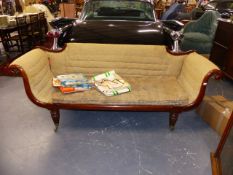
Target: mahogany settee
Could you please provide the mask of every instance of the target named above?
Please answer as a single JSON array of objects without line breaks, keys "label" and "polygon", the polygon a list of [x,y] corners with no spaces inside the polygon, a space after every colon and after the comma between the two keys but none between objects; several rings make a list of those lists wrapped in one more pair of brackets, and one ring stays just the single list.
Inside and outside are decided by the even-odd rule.
[{"label": "mahogany settee", "polygon": [[[170,113],[169,122],[170,129],[173,129],[178,118],[179,113],[192,109],[199,105],[203,98],[208,80],[213,74],[217,79],[221,74],[219,68],[204,57],[194,52],[185,54],[172,54],[167,51],[165,46],[151,45],[131,45],[109,44],[73,43],[68,43],[63,50],[55,52],[40,48],[34,49],[23,55],[14,61],[10,66],[14,70],[19,70],[23,78],[26,94],[32,102],[41,107],[46,108],[51,111],[51,116],[57,129],[59,122],[60,114],[59,109],[97,110],[138,111],[158,111]],[[109,97],[105,96],[94,89],[81,93],[63,94],[57,89],[52,86],[52,77],[62,74],[77,73],[82,73],[88,77],[105,72],[112,69],[131,85],[132,91],[121,95]]]}]

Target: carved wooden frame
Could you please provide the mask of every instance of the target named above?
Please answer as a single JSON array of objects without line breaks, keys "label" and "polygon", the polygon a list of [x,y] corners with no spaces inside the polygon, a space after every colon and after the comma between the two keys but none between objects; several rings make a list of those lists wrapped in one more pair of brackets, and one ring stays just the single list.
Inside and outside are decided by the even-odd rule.
[{"label": "carved wooden frame", "polygon": [[221,158],[221,153],[223,149],[225,143],[229,134],[231,129],[232,129],[233,125],[233,112],[232,112],[228,122],[221,137],[220,141],[216,150],[215,153],[211,152],[210,154],[212,169],[212,175],[222,175],[222,171]]},{"label": "carved wooden frame", "polygon": [[[52,103],[48,103],[42,102],[35,98],[30,88],[29,81],[27,75],[23,69],[19,66],[15,65],[13,65],[9,67],[13,70],[15,69],[20,71],[20,73],[23,79],[24,84],[26,93],[30,100],[35,104],[41,107],[48,109],[51,113],[51,117],[55,125],[55,131],[56,131],[59,125],[60,114],[59,110],[62,109],[68,109],[87,110],[110,111],[150,111],[165,112],[169,112],[169,126],[172,131],[175,127],[175,125],[179,115],[179,113],[193,109],[198,106],[201,102],[204,96],[207,84],[210,77],[215,76],[216,80],[221,78],[223,74],[220,70],[216,69],[213,70],[207,73],[202,82],[202,84],[198,95],[195,101],[194,102],[183,106],[163,105],[110,105],[102,104],[104,105],[96,104],[77,104],[79,103],[73,104]],[[168,48],[167,49],[167,50],[170,54],[175,55],[183,55],[191,53],[192,51],[177,53],[170,52]],[[62,50],[55,51],[47,48],[41,47],[36,47],[47,51],[54,52],[61,52],[65,49],[66,45],[65,46]]]}]

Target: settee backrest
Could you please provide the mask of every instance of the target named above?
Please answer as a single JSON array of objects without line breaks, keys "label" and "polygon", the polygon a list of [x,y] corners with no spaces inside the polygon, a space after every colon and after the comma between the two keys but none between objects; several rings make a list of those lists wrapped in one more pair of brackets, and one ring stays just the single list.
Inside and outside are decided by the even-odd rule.
[{"label": "settee backrest", "polygon": [[180,72],[183,62],[184,56],[173,56],[167,52],[165,47],[156,45],[155,46],[149,45],[129,45],[107,44],[73,43],[68,43],[65,50],[61,52],[57,53],[48,52],[52,71],[54,75],[71,73],[78,72],[83,73],[90,76],[104,72],[114,69],[117,73],[121,75],[140,76],[178,76]]}]

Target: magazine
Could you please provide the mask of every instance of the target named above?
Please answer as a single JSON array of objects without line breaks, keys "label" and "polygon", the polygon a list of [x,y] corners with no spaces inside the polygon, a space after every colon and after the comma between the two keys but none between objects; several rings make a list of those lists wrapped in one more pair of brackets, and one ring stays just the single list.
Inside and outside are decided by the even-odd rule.
[{"label": "magazine", "polygon": [[130,92],[131,91],[131,87],[129,83],[124,80],[117,74],[116,74],[114,70],[108,72],[106,72],[102,74],[94,76],[92,79],[93,82],[97,89],[105,95],[107,96],[111,96],[118,95],[123,93]]},{"label": "magazine", "polygon": [[93,83],[92,85],[84,75],[79,73],[80,74],[76,74],[58,75],[57,77],[53,78],[53,85],[54,87],[58,87],[62,93],[66,93],[81,92],[88,90],[93,87]]}]

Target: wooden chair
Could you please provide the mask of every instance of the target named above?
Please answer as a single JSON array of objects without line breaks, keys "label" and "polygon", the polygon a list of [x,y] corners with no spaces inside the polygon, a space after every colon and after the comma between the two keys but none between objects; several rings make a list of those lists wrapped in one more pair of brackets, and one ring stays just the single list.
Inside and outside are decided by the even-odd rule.
[{"label": "wooden chair", "polygon": [[[11,49],[15,47],[18,46],[18,44],[12,41],[11,38],[10,33],[5,31],[0,30],[0,36],[1,40],[0,42],[1,42],[6,53],[13,51],[16,51]],[[18,49],[19,51],[19,48]]]},{"label": "wooden chair", "polygon": [[48,26],[47,21],[45,16],[45,12],[41,12],[37,15],[39,15],[39,25],[41,41],[44,41],[46,37],[46,33],[48,32]]},{"label": "wooden chair", "polygon": [[21,16],[23,17],[16,17],[17,28],[18,34],[11,36],[11,40],[14,41],[16,41],[17,45],[17,48],[18,46],[20,52],[23,53],[24,53],[25,49],[25,46],[29,48],[30,50],[32,43],[32,42],[31,38],[29,34],[28,25],[26,21],[26,16]]},{"label": "wooden chair", "polygon": [[38,44],[37,43],[41,41],[40,30],[39,18],[38,14],[32,14],[30,15],[29,16],[30,20],[29,27],[29,33],[31,37],[32,41],[32,42],[34,46]]},{"label": "wooden chair", "polygon": [[17,43],[13,42],[10,37],[10,33],[9,33],[5,31],[0,30],[0,43],[3,47],[4,48],[0,49],[0,55],[6,57],[6,61],[9,62],[11,61],[10,57],[11,59],[10,53],[13,52],[17,52],[19,49],[20,48],[16,49],[17,45]]}]

